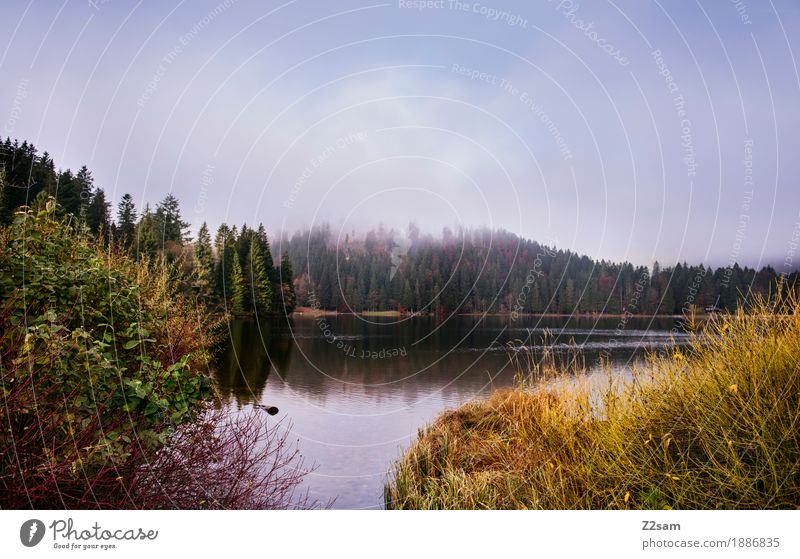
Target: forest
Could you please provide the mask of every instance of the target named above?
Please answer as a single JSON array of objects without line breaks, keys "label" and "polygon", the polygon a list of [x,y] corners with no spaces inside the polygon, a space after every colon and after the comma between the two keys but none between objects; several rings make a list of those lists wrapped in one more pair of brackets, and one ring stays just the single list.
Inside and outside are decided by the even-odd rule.
[{"label": "forest", "polygon": [[288,242],[288,254],[296,275],[295,284],[297,304],[350,312],[394,309],[405,312],[442,314],[456,312],[540,313],[681,314],[708,309],[733,310],[748,297],[774,293],[781,278],[784,285],[796,285],[797,271],[783,278],[771,266],[756,270],[736,264],[728,268],[714,269],[700,265],[660,266],[657,261],[650,267],[596,260],[570,251],[546,246],[505,231],[445,229],[439,238],[423,234],[412,224],[404,234],[384,229],[373,230],[361,238],[349,235],[337,241],[327,225],[296,234]]},{"label": "forest", "polygon": [[84,166],[76,172],[57,169],[47,151],[40,154],[32,144],[9,139],[0,145],[0,167],[5,171],[0,197],[0,221],[7,224],[16,208],[30,203],[41,193],[54,196],[62,210],[79,218],[90,233],[123,246],[137,258],[157,256],[175,264],[188,291],[210,308],[221,308],[235,315],[289,314],[299,305],[343,312],[392,311],[435,314],[496,312],[501,313],[528,313],[685,314],[694,310],[732,310],[753,295],[770,295],[781,285],[797,285],[798,272],[783,276],[770,266],[758,270],[737,265],[717,269],[683,263],[663,266],[656,262],[648,266],[597,260],[574,252],[540,244],[503,230],[445,228],[439,236],[424,234],[412,222],[405,231],[380,228],[361,234],[334,235],[327,224],[277,239],[282,258],[275,260],[265,226],[220,225],[212,238],[208,225],[202,223],[194,240],[189,237],[190,224],[182,220],[178,201],[171,193],[155,206],[138,210],[130,193],[122,196],[113,220],[110,205],[102,188],[95,186],[91,172]]},{"label": "forest", "polygon": [[126,193],[121,198],[117,208],[116,219],[112,219],[111,206],[103,189],[95,185],[92,173],[84,165],[76,174],[69,170],[58,170],[47,152],[39,153],[34,145],[7,138],[0,146],[0,224],[9,224],[17,207],[32,205],[35,200],[52,196],[58,204],[59,211],[75,217],[88,234],[102,237],[105,242],[122,248],[136,259],[160,259],[169,264],[185,291],[206,307],[224,310],[235,316],[291,313],[294,308],[293,274],[288,259],[274,260],[265,228],[261,224],[256,228],[220,225],[212,242],[208,226],[203,222],[194,241],[189,235],[190,224],[182,220],[179,201],[169,193],[153,208],[147,205],[139,212],[131,195]]}]

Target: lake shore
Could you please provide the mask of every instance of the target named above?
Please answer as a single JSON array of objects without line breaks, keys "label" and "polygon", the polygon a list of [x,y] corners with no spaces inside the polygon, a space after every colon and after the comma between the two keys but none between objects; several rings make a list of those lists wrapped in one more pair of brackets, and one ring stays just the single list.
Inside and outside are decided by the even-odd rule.
[{"label": "lake shore", "polygon": [[395,466],[385,490],[385,507],[401,509],[765,509],[796,509],[800,502],[800,378],[796,373],[796,357],[800,352],[800,306],[794,297],[789,303],[772,306],[764,303],[752,314],[723,315],[687,348],[675,348],[633,371],[633,380],[610,377],[603,389],[579,379],[569,383],[557,382],[566,372],[547,359],[521,360],[517,371],[524,376],[517,388],[498,390],[486,400],[471,402],[444,413],[425,429]]},{"label": "lake shore", "polygon": [[[293,315],[330,316],[353,316],[398,318],[403,317],[434,317],[436,313],[411,313],[394,310],[374,311],[344,312],[308,307],[297,307],[294,311]],[[514,317],[573,318],[601,318],[605,319],[612,318],[672,318],[676,319],[685,318],[684,315],[664,314],[631,314],[609,313],[516,313]],[[512,313],[489,312],[485,313],[472,312],[468,313],[454,313],[455,316],[476,317],[511,317]],[[714,315],[703,313],[698,313],[695,318],[705,318]]]}]

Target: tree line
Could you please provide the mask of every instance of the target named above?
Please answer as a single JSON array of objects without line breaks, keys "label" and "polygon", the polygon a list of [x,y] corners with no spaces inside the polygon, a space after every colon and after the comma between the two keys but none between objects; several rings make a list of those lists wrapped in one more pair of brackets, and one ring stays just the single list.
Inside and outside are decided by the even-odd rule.
[{"label": "tree line", "polygon": [[137,257],[161,257],[178,264],[188,289],[207,306],[223,308],[237,315],[290,313],[299,305],[344,312],[395,310],[402,312],[442,314],[455,312],[683,314],[693,309],[733,310],[755,294],[768,296],[781,285],[797,285],[798,272],[781,277],[770,265],[759,270],[737,265],[714,269],[703,265],[645,266],[599,260],[541,244],[502,230],[444,230],[440,236],[423,235],[413,223],[404,231],[381,228],[359,235],[334,236],[327,224],[297,233],[280,241],[284,251],[276,264],[264,225],[256,227],[220,225],[212,239],[208,226],[203,222],[194,241],[188,236],[189,224],[182,219],[178,201],[171,193],[155,206],[138,211],[130,193],[121,197],[114,220],[103,189],[95,186],[91,172],[84,166],[77,172],[57,169],[46,151],[40,155],[31,143],[7,140],[0,145],[0,164],[4,177],[0,191],[0,221],[7,224],[17,207],[29,204],[39,195],[53,195],[63,210],[78,217],[88,231],[120,245]]},{"label": "tree line", "polygon": [[770,265],[759,270],[737,265],[719,269],[683,263],[663,267],[656,261],[651,267],[597,260],[566,250],[556,249],[505,231],[445,229],[439,237],[424,235],[412,224],[403,232],[381,228],[360,237],[349,235],[335,239],[327,225],[297,233],[287,241],[287,249],[297,275],[295,282],[298,304],[349,312],[395,309],[404,312],[443,314],[452,312],[662,314],[680,315],[695,310],[732,310],[756,294],[767,296],[774,294],[779,285],[797,285],[798,272],[782,277]]},{"label": "tree line", "polygon": [[278,263],[274,261],[265,227],[261,223],[255,228],[220,225],[212,242],[207,223],[202,224],[194,241],[188,234],[190,224],[182,219],[179,202],[172,194],[168,194],[152,209],[148,204],[139,212],[130,194],[124,194],[118,205],[115,220],[111,215],[111,206],[102,188],[96,186],[91,172],[84,165],[76,174],[69,170],[58,170],[47,152],[39,153],[33,144],[7,138],[0,146],[0,224],[9,225],[17,208],[33,204],[35,200],[52,196],[58,204],[59,211],[75,216],[89,234],[101,236],[105,242],[116,244],[137,259],[152,258],[163,259],[173,264],[179,272],[182,285],[206,306],[224,309],[235,315],[267,315],[275,313],[292,313],[295,305],[292,265],[285,254]]}]

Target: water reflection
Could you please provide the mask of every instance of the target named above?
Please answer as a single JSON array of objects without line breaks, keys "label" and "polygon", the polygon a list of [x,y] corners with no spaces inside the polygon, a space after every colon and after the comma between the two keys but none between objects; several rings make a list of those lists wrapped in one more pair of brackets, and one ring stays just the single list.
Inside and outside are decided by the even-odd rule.
[{"label": "water reflection", "polygon": [[597,368],[601,354],[620,372],[647,351],[686,341],[671,319],[630,319],[621,330],[616,319],[528,317],[514,321],[501,317],[457,317],[445,322],[424,316],[403,321],[345,316],[317,318],[299,316],[290,321],[237,321],[230,324],[229,342],[220,356],[217,374],[221,388],[238,408],[254,402],[277,406],[292,423],[305,457],[320,468],[305,481],[312,497],[324,501],[337,496],[336,506],[347,508],[381,507],[381,490],[390,465],[422,426],[444,410],[516,382],[509,363],[506,343],[524,344],[538,350],[546,346],[567,356],[578,347],[590,371]]},{"label": "water reflection", "polygon": [[285,321],[249,321],[239,320],[230,322],[224,345],[224,349],[217,360],[216,376],[223,393],[231,395],[240,406],[254,402],[260,402],[269,376],[273,369],[284,379],[290,366],[293,343]]}]

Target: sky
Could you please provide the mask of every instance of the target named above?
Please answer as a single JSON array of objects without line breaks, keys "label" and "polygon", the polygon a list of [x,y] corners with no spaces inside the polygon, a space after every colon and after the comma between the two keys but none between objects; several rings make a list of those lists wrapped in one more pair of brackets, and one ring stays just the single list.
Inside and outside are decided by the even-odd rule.
[{"label": "sky", "polygon": [[401,228],[412,222],[434,235],[445,227],[501,229],[599,259],[637,262],[773,265],[780,271],[800,265],[800,203],[798,142],[800,85],[797,64],[800,3],[793,1],[498,1],[247,1],[243,0],[138,2],[117,0],[5,1],[0,22],[0,135],[30,140],[63,168],[90,167],[97,183],[115,203],[129,192],[140,207],[174,193],[192,226],[263,222],[273,237],[325,222],[336,232],[364,231],[379,226]]}]

